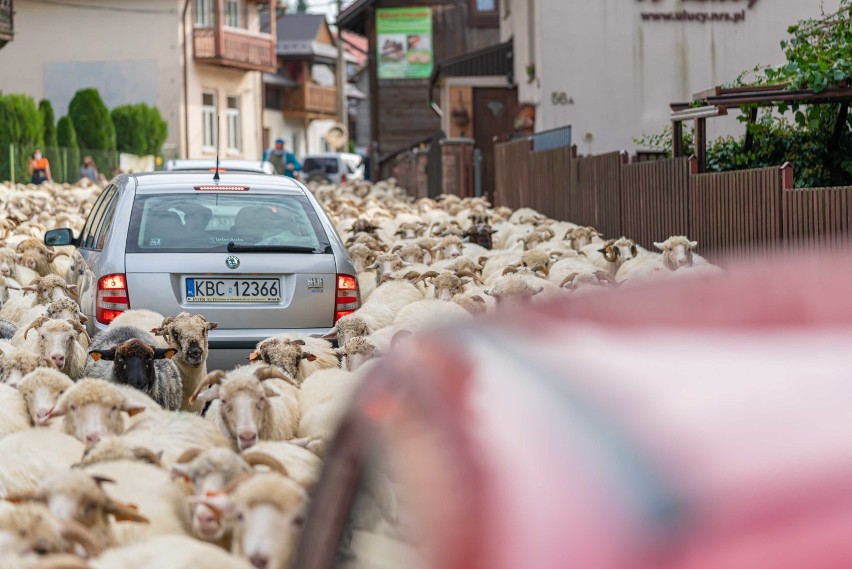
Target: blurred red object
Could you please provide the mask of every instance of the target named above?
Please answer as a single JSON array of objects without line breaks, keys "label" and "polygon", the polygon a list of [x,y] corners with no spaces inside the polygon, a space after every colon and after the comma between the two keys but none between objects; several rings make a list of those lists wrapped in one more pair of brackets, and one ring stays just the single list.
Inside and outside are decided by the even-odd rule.
[{"label": "blurred red object", "polygon": [[[368,376],[329,452],[294,567],[410,567],[444,569],[826,569],[852,566],[852,298],[848,293],[852,264],[839,256],[738,269],[711,279],[681,279],[602,294],[584,295],[405,341]],[[378,526],[362,526],[356,519],[365,496],[395,507]]]}]

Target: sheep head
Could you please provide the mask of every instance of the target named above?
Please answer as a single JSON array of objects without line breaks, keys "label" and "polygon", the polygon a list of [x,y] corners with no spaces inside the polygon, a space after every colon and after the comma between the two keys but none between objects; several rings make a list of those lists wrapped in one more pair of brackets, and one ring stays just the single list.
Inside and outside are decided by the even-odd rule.
[{"label": "sheep head", "polygon": [[670,270],[674,271],[683,268],[693,267],[693,252],[697,247],[698,241],[690,241],[687,237],[681,236],[674,236],[661,243],[654,242],[654,246],[662,252],[662,257],[664,265]]},{"label": "sheep head", "polygon": [[543,291],[545,287],[536,287],[532,285],[523,278],[515,275],[508,275],[500,279],[492,289],[484,291],[484,293],[495,298],[498,305],[505,305],[511,303],[522,303],[530,301],[535,296]]},{"label": "sheep head", "polygon": [[315,361],[317,356],[303,349],[305,345],[304,340],[271,337],[264,340],[259,343],[248,359],[253,363],[261,361],[265,364],[280,368],[292,378],[300,377],[299,369],[302,360]]},{"label": "sheep head", "polygon": [[96,557],[101,550],[97,545],[97,540],[88,530],[75,522],[57,520],[44,504],[26,499],[12,508],[4,509],[0,513],[0,555],[5,560],[16,555],[30,557],[73,552],[76,544],[82,546],[89,557]]},{"label": "sheep head", "polygon": [[60,416],[64,417],[63,426],[65,432],[89,446],[96,444],[102,436],[123,434],[125,427],[124,417],[120,413],[125,412],[132,416],[146,409],[131,402],[118,387],[104,380],[88,378],[79,381],[66,391],[49,414],[49,418]]},{"label": "sheep head", "polygon": [[53,362],[57,369],[67,372],[66,367],[69,363],[73,354],[73,344],[78,341],[78,337],[84,337],[88,339],[88,334],[78,320],[68,320],[50,319],[45,315],[34,320],[24,333],[24,339],[34,329],[38,331],[39,337],[38,341],[39,353]]},{"label": "sheep head", "polygon": [[111,349],[93,350],[88,353],[95,361],[105,360],[113,362],[113,373],[118,383],[131,386],[145,393],[151,393],[156,379],[156,372],[154,364],[155,359],[171,359],[178,350],[171,348],[158,348],[148,344],[137,338],[133,338]]},{"label": "sheep head", "polygon": [[50,412],[55,406],[59,399],[73,384],[70,378],[57,370],[45,368],[34,370],[23,377],[18,388],[25,402],[32,421],[34,425],[47,425],[50,420]]},{"label": "sheep head", "polygon": [[160,326],[151,330],[156,335],[161,336],[166,340],[170,347],[176,350],[175,355],[177,362],[195,368],[201,367],[206,361],[208,353],[208,337],[209,331],[218,328],[218,323],[208,321],[203,315],[191,315],[186,312],[181,312],[178,316],[165,318]]},{"label": "sheep head", "polygon": [[259,434],[265,431],[267,424],[270,420],[268,399],[280,395],[275,389],[264,381],[274,378],[295,384],[294,380],[279,369],[269,366],[265,367],[243,366],[226,374],[220,370],[210,373],[200,384],[189,401],[208,401],[219,400],[222,420],[230,435],[240,450],[244,450],[254,445],[259,439]]}]

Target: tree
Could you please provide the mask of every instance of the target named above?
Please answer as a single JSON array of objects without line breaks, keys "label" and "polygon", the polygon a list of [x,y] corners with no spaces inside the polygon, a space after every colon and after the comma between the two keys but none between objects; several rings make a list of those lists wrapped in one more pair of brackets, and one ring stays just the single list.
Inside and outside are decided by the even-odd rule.
[{"label": "tree", "polygon": [[31,154],[36,147],[40,148],[44,145],[42,118],[35,101],[30,96],[21,94],[0,95],[0,152],[2,168],[0,168],[0,179],[10,179],[12,165],[9,156],[14,158],[15,177],[18,182],[28,180],[27,165]]},{"label": "tree", "polygon": [[76,132],[72,121],[69,116],[64,116],[58,121],[57,128],[57,137],[59,146],[64,149],[64,153],[62,169],[65,174],[64,181],[76,181],[77,177],[76,175],[77,169],[81,163],[80,154]]},{"label": "tree", "polygon": [[116,130],[118,151],[139,155],[155,155],[159,154],[168,134],[168,126],[157,108],[144,104],[131,104],[117,107],[112,110],[111,117]]},{"label": "tree", "polygon": [[39,102],[38,108],[42,118],[43,132],[43,137],[44,145],[49,148],[58,146],[57,136],[54,111],[51,102],[48,100],[44,99]]},{"label": "tree", "polygon": [[69,104],[68,115],[73,123],[77,135],[78,143],[82,149],[92,150],[116,151],[116,132],[110,114],[96,89],[90,88],[77,91]]},{"label": "tree", "polygon": [[299,13],[305,13],[307,12],[309,7],[308,8],[307,0],[299,0],[297,1],[296,12]]}]

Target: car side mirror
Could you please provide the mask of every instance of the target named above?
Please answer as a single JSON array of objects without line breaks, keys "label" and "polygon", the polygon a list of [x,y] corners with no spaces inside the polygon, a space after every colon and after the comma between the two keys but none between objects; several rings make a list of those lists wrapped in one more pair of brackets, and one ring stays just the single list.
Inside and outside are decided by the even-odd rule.
[{"label": "car side mirror", "polygon": [[68,228],[62,228],[60,229],[54,229],[46,232],[44,240],[45,244],[49,246],[58,246],[75,245],[76,243],[72,230]]}]

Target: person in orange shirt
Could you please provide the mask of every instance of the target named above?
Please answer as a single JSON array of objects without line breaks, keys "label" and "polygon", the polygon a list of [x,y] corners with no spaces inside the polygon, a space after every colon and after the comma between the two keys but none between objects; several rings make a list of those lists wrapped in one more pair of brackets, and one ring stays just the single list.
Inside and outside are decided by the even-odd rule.
[{"label": "person in orange shirt", "polygon": [[42,156],[40,149],[36,149],[29,163],[29,171],[31,175],[31,183],[38,185],[46,181],[52,181],[52,176],[50,171],[50,167],[48,159]]}]

